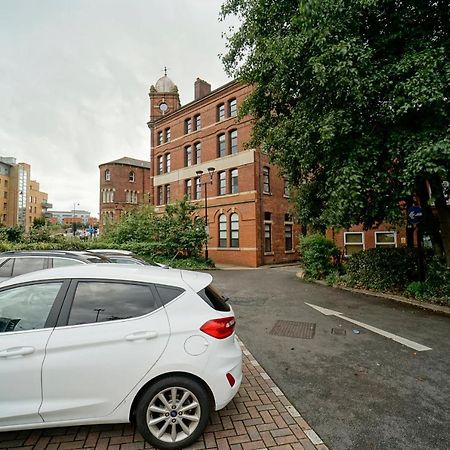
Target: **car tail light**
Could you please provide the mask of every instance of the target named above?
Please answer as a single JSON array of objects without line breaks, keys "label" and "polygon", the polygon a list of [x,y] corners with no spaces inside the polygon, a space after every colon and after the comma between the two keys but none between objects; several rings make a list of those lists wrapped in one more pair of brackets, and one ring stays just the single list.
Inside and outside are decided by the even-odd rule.
[{"label": "car tail light", "polygon": [[220,318],[211,320],[205,323],[200,329],[203,332],[208,335],[217,339],[224,339],[232,335],[234,331],[235,327],[235,317],[227,317],[225,318]]},{"label": "car tail light", "polygon": [[231,373],[227,373],[226,376],[227,379],[231,387],[233,387],[235,383],[235,379]]}]

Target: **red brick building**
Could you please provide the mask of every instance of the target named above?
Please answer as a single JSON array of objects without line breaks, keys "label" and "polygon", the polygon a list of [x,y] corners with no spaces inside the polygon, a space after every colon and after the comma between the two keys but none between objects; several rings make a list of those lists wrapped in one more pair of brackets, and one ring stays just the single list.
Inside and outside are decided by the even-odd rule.
[{"label": "red brick building", "polygon": [[252,125],[250,116],[237,121],[237,110],[251,88],[235,82],[231,82],[213,91],[207,82],[197,79],[194,86],[194,100],[181,107],[177,86],[165,75],[150,90],[150,119],[148,123],[151,133],[151,201],[158,211],[163,211],[166,204],[187,196],[192,201],[200,204],[199,215],[205,216],[205,189],[207,189],[207,221],[210,238],[208,244],[209,256],[216,262],[256,267],[263,264],[289,262],[298,259],[295,249],[298,242],[298,230],[291,219],[288,187],[277,168],[269,164],[268,158],[257,149],[246,148],[244,144],[249,140]]},{"label": "red brick building", "polygon": [[149,202],[150,184],[150,162],[126,157],[99,165],[100,173],[100,228],[109,220],[117,221],[123,210],[128,210],[136,205]]}]

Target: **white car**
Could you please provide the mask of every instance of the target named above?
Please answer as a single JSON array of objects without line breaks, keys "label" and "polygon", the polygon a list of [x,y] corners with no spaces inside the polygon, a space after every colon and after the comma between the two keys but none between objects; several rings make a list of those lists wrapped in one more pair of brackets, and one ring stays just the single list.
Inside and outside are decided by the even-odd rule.
[{"label": "white car", "polygon": [[105,264],[92,264],[37,271],[13,278],[0,284],[0,431],[100,423],[135,422],[139,431],[150,444],[160,449],[175,449],[184,448],[197,440],[206,426],[211,410],[224,408],[238,391],[242,378],[242,354],[234,333],[235,321],[233,312],[211,285],[212,278],[209,274],[152,267]]}]

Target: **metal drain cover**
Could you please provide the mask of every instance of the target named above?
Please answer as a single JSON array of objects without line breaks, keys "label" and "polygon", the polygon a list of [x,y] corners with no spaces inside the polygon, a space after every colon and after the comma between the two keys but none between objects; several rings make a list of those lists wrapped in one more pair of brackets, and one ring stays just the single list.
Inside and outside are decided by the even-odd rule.
[{"label": "metal drain cover", "polygon": [[346,335],[346,330],[341,328],[332,328],[331,330],[331,334],[340,335]]},{"label": "metal drain cover", "polygon": [[315,323],[278,320],[274,326],[269,334],[280,336],[290,337],[295,338],[310,339],[314,338],[316,325]]}]

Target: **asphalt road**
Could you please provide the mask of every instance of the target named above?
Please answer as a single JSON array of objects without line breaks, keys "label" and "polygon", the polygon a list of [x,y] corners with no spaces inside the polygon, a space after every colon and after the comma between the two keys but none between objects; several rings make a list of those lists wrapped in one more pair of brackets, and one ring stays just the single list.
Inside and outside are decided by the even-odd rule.
[{"label": "asphalt road", "polygon": [[[302,281],[295,277],[296,267],[283,267],[254,270],[212,271],[216,286],[229,297],[237,317],[237,333],[256,358],[323,440],[334,450],[450,450],[450,318],[374,297],[339,290]],[[304,304],[306,302],[338,311],[349,317],[432,348],[428,351],[419,352],[335,316],[326,316]],[[316,324],[314,337],[310,339],[277,336],[270,334],[277,320],[283,320]]]}]

